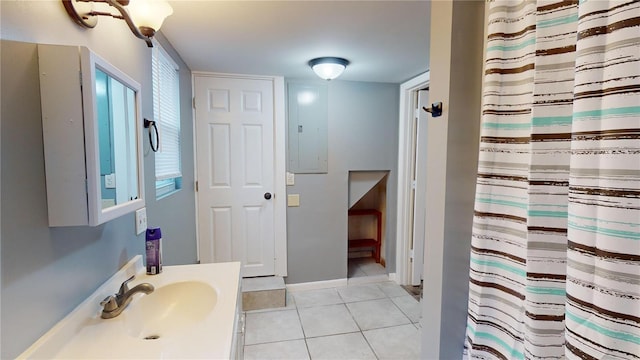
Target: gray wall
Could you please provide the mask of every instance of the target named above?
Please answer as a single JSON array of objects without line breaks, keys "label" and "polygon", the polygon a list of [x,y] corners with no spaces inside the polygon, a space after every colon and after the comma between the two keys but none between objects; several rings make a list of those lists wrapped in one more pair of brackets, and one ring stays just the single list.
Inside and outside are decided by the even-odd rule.
[{"label": "gray wall", "polygon": [[[13,358],[24,350],[89,295],[133,256],[143,253],[144,235],[136,236],[133,213],[100,226],[48,228],[40,103],[36,45],[2,40],[1,87],[1,224],[1,354],[1,358]],[[136,39],[122,21],[102,19],[94,30],[82,30],[69,19],[60,2],[1,1],[1,39],[58,44],[87,46],[142,84],[142,117],[153,118],[151,91],[151,53],[143,41]],[[196,262],[196,251],[193,182],[191,94],[190,71],[165,41],[167,48],[181,67],[183,139],[182,155],[185,190],[156,202],[154,186],[154,157],[145,144],[145,191],[149,226],[162,226],[166,265]]]},{"label": "gray wall", "polygon": [[431,11],[430,102],[444,101],[443,117],[430,119],[429,134],[427,156],[429,163],[427,178],[427,194],[428,198],[426,228],[424,281],[425,293],[422,304],[422,359],[458,359],[462,358],[467,316],[469,265],[480,127],[484,20],[484,2],[474,1],[433,1]]},{"label": "gray wall", "polygon": [[479,136],[480,132],[483,44],[482,40],[484,25],[484,2],[454,2],[452,27],[453,31],[450,91],[451,97],[450,117],[447,152],[447,189],[446,194],[443,280],[442,295],[443,301],[441,329],[441,359],[458,358],[465,337],[468,305],[470,248],[473,222],[476,178],[477,179]]},{"label": "gray wall", "polygon": [[351,170],[390,170],[387,192],[387,204],[386,243],[384,253],[388,272],[395,272],[396,232],[396,207],[399,89],[398,84],[352,82],[335,80],[328,83],[328,139],[328,174],[295,174],[295,185],[287,187],[287,194],[300,194],[300,207],[289,207],[287,211],[288,251],[288,272],[287,283],[297,283],[347,278],[347,243],[348,175]]}]

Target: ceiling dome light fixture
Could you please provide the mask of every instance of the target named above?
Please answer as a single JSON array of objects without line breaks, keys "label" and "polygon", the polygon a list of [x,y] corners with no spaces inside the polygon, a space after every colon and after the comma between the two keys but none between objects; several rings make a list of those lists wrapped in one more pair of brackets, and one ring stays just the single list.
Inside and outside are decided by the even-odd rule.
[{"label": "ceiling dome light fixture", "polygon": [[[134,35],[147,43],[148,47],[153,47],[151,39],[159,29],[165,18],[172,14],[173,10],[166,0],[62,0],[63,5],[68,14],[77,24],[87,28],[94,28],[97,24],[97,16],[108,16],[119,19],[124,20]],[[118,10],[119,15],[106,11],[95,11],[93,7],[94,3],[105,3]]]},{"label": "ceiling dome light fixture", "polygon": [[336,78],[342,74],[346,67],[349,63],[349,61],[343,58],[335,57],[321,57],[310,60],[308,64],[319,77],[326,80],[331,80]]}]

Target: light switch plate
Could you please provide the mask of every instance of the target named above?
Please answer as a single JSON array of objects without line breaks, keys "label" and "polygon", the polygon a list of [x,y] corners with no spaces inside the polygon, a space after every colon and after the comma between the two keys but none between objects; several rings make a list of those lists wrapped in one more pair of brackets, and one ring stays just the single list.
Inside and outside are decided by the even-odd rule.
[{"label": "light switch plate", "polygon": [[116,179],[115,174],[108,174],[104,176],[105,186],[105,188],[116,188]]},{"label": "light switch plate", "polygon": [[295,184],[295,177],[294,173],[287,172],[286,175],[286,184],[287,186],[291,186]]},{"label": "light switch plate", "polygon": [[147,226],[147,223],[146,208],[142,208],[137,210],[136,210],[135,214],[136,230],[136,234],[138,235],[142,233],[146,230]]},{"label": "light switch plate", "polygon": [[300,205],[300,195],[298,194],[289,194],[287,198],[287,205],[290,207],[299,207]]}]

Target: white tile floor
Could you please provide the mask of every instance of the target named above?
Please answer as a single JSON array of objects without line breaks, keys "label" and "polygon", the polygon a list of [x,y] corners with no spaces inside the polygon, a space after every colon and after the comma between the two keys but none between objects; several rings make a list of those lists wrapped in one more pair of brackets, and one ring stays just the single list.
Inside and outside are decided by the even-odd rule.
[{"label": "white tile floor", "polygon": [[387,275],[385,268],[378,263],[376,263],[374,259],[370,257],[366,257],[362,258],[352,258],[348,259],[348,278],[367,277],[382,275]]},{"label": "white tile floor", "polygon": [[[283,308],[246,312],[244,359],[396,359],[418,359],[420,354],[419,328],[420,306],[418,302],[397,284],[389,281],[380,281],[328,289],[288,292],[287,297],[287,306]],[[372,263],[364,261],[362,265],[357,271],[369,271],[371,281],[377,281],[379,274]]]}]

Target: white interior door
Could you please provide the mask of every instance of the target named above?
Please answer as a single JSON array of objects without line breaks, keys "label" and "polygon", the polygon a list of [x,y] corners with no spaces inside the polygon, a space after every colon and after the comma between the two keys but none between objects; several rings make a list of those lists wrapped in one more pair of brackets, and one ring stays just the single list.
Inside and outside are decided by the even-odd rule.
[{"label": "white interior door", "polygon": [[428,90],[420,90],[418,93],[418,115],[416,118],[415,147],[415,153],[414,182],[415,186],[413,206],[413,234],[412,249],[413,259],[411,269],[411,278],[410,280],[412,285],[419,285],[422,278],[424,255],[425,223],[426,209],[426,181],[427,167],[426,156],[427,146],[426,142],[427,138],[427,129],[428,113],[422,109],[425,107],[429,108],[428,99]]},{"label": "white interior door", "polygon": [[274,275],[274,203],[273,199],[274,185],[274,105],[273,82],[269,80],[207,76],[196,76],[194,80],[195,96],[196,144],[198,175],[198,225],[200,261],[204,263],[231,261],[242,261],[243,277]]}]

